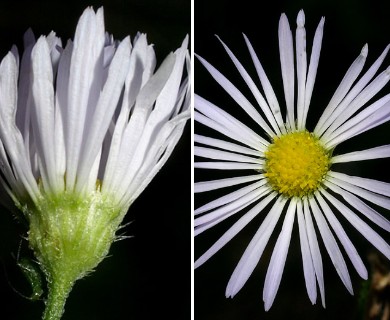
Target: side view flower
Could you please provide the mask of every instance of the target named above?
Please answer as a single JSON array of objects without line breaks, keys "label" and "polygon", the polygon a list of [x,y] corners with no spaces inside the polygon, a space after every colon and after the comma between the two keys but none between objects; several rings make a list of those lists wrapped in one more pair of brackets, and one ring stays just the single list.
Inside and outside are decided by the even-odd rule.
[{"label": "side view flower", "polygon": [[148,44],[146,34],[137,34],[131,42],[129,36],[119,42],[105,32],[103,9],[87,8],[79,20],[73,41],[69,40],[64,47],[54,32],[36,39],[30,30],[25,34],[23,54],[20,58],[15,46],[0,63],[0,138],[1,184],[28,223],[28,242],[47,278],[48,290],[44,319],[60,319],[66,299],[75,281],[92,271],[107,254],[125,215],[130,206],[150,182],[168,159],[181,136],[186,122],[190,116],[190,87],[189,83],[190,65],[187,36],[176,51],[168,55],[156,71],[155,53],[152,45]]},{"label": "side view flower", "polygon": [[279,46],[285,104],[286,108],[282,109],[268,78],[248,38],[244,38],[261,84],[262,91],[225,43],[221,43],[257,102],[256,107],[220,72],[201,57],[197,57],[214,79],[259,128],[258,132],[203,97],[195,95],[195,120],[200,124],[214,130],[216,137],[212,137],[196,134],[194,154],[199,159],[194,168],[226,171],[226,179],[195,182],[195,194],[226,188],[237,189],[195,209],[195,236],[199,235],[228,218],[240,212],[240,217],[195,263],[196,268],[202,265],[240,232],[258,215],[264,216],[262,222],[243,254],[230,279],[226,289],[226,297],[233,297],[241,290],[261,258],[272,234],[281,220],[281,230],[276,241],[265,278],[263,297],[265,310],[269,310],[273,303],[280,284],[289,248],[294,223],[297,219],[305,282],[308,295],[312,303],[316,303],[318,287],[323,307],[325,307],[325,291],[322,255],[322,242],[341,280],[349,292],[353,295],[353,288],[345,259],[346,255],[362,279],[368,278],[367,270],[357,250],[347,234],[341,222],[343,217],[366,239],[390,260],[390,246],[369,224],[373,224],[390,233],[390,222],[376,210],[375,206],[390,210],[390,187],[388,183],[363,177],[351,176],[335,170],[334,164],[390,157],[390,144],[338,155],[337,147],[345,141],[390,120],[390,94],[373,99],[390,79],[390,68],[376,74],[389,51],[389,45],[368,70],[359,78],[366,60],[368,49],[367,44],[348,70],[312,132],[307,129],[306,122],[318,67],[323,35],[324,17],[316,29],[309,60],[306,51],[305,15],[302,10],[298,13],[295,41],[286,15],[282,14],[279,23]]}]

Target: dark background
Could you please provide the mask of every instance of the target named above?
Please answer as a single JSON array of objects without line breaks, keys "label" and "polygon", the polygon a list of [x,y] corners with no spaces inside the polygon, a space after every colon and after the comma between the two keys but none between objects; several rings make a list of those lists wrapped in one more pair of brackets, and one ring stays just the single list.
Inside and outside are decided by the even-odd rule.
[{"label": "dark background", "polygon": [[[315,30],[321,18],[325,16],[324,35],[320,60],[308,117],[308,129],[312,129],[349,67],[359,54],[364,44],[368,42],[369,54],[361,76],[382,52],[390,40],[389,1],[304,1],[273,1],[259,2],[244,0],[235,2],[218,0],[212,1],[196,0],[194,19],[194,51],[208,61],[236,85],[256,107],[256,102],[222,46],[214,35],[218,35],[229,47],[241,62],[258,85],[258,79],[243,38],[242,32],[248,36],[272,84],[282,109],[285,105],[280,67],[278,40],[278,24],[281,13],[286,13],[295,39],[296,19],[299,9],[304,9],[306,18],[307,48],[309,58]],[[320,245],[324,266],[325,291],[327,307],[322,309],[318,291],[317,304],[313,307],[307,295],[304,282],[297,221],[294,226],[290,248],[280,287],[273,305],[269,312],[264,312],[262,297],[264,280],[272,250],[281,227],[279,223],[256,269],[240,292],[232,299],[225,298],[225,289],[231,275],[245,249],[262,221],[261,214],[213,257],[194,272],[194,298],[195,320],[284,319],[363,319],[359,301],[363,283],[346,256],[346,260],[353,284],[355,295],[351,296],[340,280],[321,241]],[[195,92],[234,115],[249,126],[253,124],[230,97],[212,78],[201,64],[195,58]],[[368,177],[390,182],[389,159],[370,161],[339,165],[331,168],[353,175]],[[367,148],[389,143],[390,124],[385,124],[350,140],[336,148],[335,153],[340,153]],[[195,260],[203,253],[238,219],[237,215],[196,237],[194,245]],[[372,246],[342,218],[339,218],[370,272],[371,268],[368,259]],[[223,177],[227,173],[211,172],[216,170],[195,170],[195,181],[210,180]],[[195,195],[195,207],[216,198],[216,192]],[[217,136],[213,131],[195,123],[195,132]],[[390,242],[389,234],[377,227],[370,224],[384,239]],[[390,62],[387,56],[379,72],[385,70]],[[388,84],[376,98],[390,92]],[[389,211],[379,209],[386,217],[390,218]],[[257,126],[252,127],[261,135]]]},{"label": "dark background", "polygon": [[[191,283],[190,279],[191,265],[191,192],[190,126],[189,122],[183,135],[171,157],[152,182],[131,207],[124,222],[133,222],[124,228],[124,235],[133,237],[113,244],[109,255],[91,275],[77,282],[67,302],[64,320],[69,319],[105,319],[153,319],[169,317],[171,319],[190,319]],[[137,31],[146,32],[150,43],[154,43],[158,64],[170,52],[179,47],[186,34],[190,34],[190,0],[164,0],[58,1],[13,1],[7,0],[0,3],[0,57],[3,57],[15,43],[22,52],[22,38],[25,31],[31,26],[36,36],[47,34],[53,29],[64,42],[73,37],[77,22],[84,9],[88,6],[93,6],[95,10],[104,5],[106,30],[117,39],[121,39],[130,34],[132,39]],[[16,265],[16,257],[21,236],[19,233],[21,229],[7,211],[2,210],[0,217],[0,294],[1,298],[0,319],[40,319],[44,306],[42,301],[32,302],[21,297],[14,289],[25,295],[30,295],[30,289]]]}]

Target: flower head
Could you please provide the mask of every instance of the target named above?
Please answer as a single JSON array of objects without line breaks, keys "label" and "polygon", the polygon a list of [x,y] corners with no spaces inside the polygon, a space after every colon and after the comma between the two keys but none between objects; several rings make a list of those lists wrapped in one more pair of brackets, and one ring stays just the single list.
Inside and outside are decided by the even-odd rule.
[{"label": "flower head", "polygon": [[[351,138],[388,121],[390,117],[390,94],[376,100],[372,99],[386,84],[390,78],[389,68],[376,75],[388,51],[388,47],[358,81],[367,56],[368,49],[366,44],[360,54],[348,70],[312,132],[308,130],[306,124],[319,61],[323,34],[324,17],[320,22],[315,33],[309,62],[307,58],[305,22],[304,11],[298,13],[295,40],[295,53],[293,36],[286,16],[282,14],[279,24],[279,48],[286,110],[283,111],[261,64],[248,38],[244,37],[263,90],[259,89],[244,67],[225,44],[220,41],[257,102],[258,109],[223,75],[205,60],[199,56],[200,61],[213,77],[235,101],[257,124],[258,132],[204,98],[195,95],[195,120],[219,133],[222,139],[195,134],[195,156],[211,160],[195,163],[195,168],[226,170],[239,173],[232,177],[216,180],[196,182],[194,192],[199,193],[236,186],[245,185],[196,209],[195,236],[241,211],[245,212],[195,263],[195,267],[202,265],[236,235],[258,215],[264,215],[263,221],[247,247],[232,275],[226,289],[226,297],[233,297],[244,286],[260,259],[279,220],[283,220],[282,227],[276,242],[266,274],[263,295],[266,311],[272,306],[280,284],[289,248],[294,222],[297,218],[306,289],[313,305],[317,298],[317,283],[325,307],[324,279],[321,253],[318,237],[322,240],[339,276],[349,292],[353,293],[352,284],[340,244],[361,278],[367,279],[367,269],[339,219],[342,216],[382,253],[390,260],[390,247],[365,219],[390,232],[390,222],[374,209],[373,205],[390,210],[390,185],[385,182],[349,175],[336,171],[333,164],[390,157],[390,144],[344,154],[337,154],[337,146]],[[242,174],[247,170],[250,174]]]},{"label": "flower head", "polygon": [[79,20],[74,39],[68,41],[64,47],[60,38],[53,32],[36,40],[30,30],[26,33],[24,41],[24,52],[20,59],[15,46],[0,63],[0,157],[2,172],[1,182],[3,187],[24,215],[29,225],[29,243],[47,276],[50,285],[56,286],[59,281],[65,287],[92,270],[106,255],[125,214],[132,203],[145,188],[168,159],[180,137],[190,113],[189,106],[189,71],[188,38],[156,68],[156,56],[152,45],[148,44],[146,35],[139,33],[131,42],[129,36],[119,42],[105,31],[102,7],[96,12],[91,8],[87,8]]}]

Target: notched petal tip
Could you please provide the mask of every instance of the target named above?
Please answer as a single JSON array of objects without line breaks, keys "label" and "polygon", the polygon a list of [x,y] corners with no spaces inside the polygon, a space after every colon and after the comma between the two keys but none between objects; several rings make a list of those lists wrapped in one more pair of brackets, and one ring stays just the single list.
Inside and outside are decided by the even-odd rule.
[{"label": "notched petal tip", "polygon": [[305,24],[305,15],[303,10],[300,10],[297,17],[297,25],[299,28],[303,28]]},{"label": "notched petal tip", "polygon": [[367,57],[368,53],[368,44],[365,44],[362,49],[360,55],[365,58]]}]

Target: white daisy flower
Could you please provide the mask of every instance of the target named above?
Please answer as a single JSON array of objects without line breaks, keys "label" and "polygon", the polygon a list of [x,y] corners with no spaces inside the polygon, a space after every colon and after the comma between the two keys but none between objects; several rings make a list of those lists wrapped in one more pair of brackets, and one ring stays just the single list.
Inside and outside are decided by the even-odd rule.
[{"label": "white daisy flower", "polygon": [[195,182],[195,194],[237,186],[235,190],[195,209],[195,236],[200,234],[235,214],[244,211],[241,217],[202,255],[195,261],[195,267],[200,267],[258,215],[264,215],[263,221],[247,247],[232,275],[226,289],[226,297],[233,297],[240,291],[257,265],[278,222],[282,219],[282,227],[276,242],[266,274],[263,295],[265,310],[269,310],[273,303],[280,284],[290,243],[294,220],[297,218],[305,281],[308,295],[312,303],[316,303],[318,283],[322,304],[325,308],[324,278],[322,260],[318,236],[321,238],[338,274],[348,291],[352,294],[353,289],[343,250],[360,276],[367,280],[367,270],[358,252],[345,231],[339,218],[343,217],[375,247],[390,260],[390,245],[365,221],[367,220],[389,232],[390,222],[374,209],[373,205],[390,210],[390,185],[384,182],[345,174],[334,170],[333,164],[390,157],[390,144],[344,154],[337,154],[337,145],[351,138],[388,121],[390,117],[390,93],[375,101],[371,99],[386,85],[390,78],[390,68],[376,75],[389,49],[389,45],[370,68],[358,79],[365,62],[368,50],[366,45],[348,70],[312,132],[306,130],[306,121],[317,71],[323,34],[324,17],[316,29],[309,62],[306,51],[305,12],[299,11],[295,39],[295,54],[293,36],[286,15],[282,14],[279,24],[279,48],[286,109],[284,114],[261,64],[248,39],[244,37],[263,90],[263,94],[243,66],[225,44],[220,41],[257,102],[258,106],[254,106],[226,77],[200,56],[199,60],[217,82],[258,125],[258,133],[211,102],[199,96],[195,96],[195,121],[216,131],[229,139],[214,138],[196,134],[194,155],[211,161],[195,162],[195,168],[225,170],[240,172],[234,176],[218,180]]},{"label": "white daisy flower", "polygon": [[146,34],[138,34],[131,43],[129,36],[120,42],[105,32],[103,12],[102,7],[95,13],[92,8],[87,8],[80,18],[73,41],[69,40],[64,47],[54,32],[39,38],[36,42],[31,30],[25,34],[24,52],[20,60],[15,46],[0,63],[0,157],[2,173],[1,179],[2,185],[17,206],[23,213],[29,225],[28,241],[48,279],[49,292],[45,319],[56,319],[60,317],[65,300],[74,282],[89,272],[106,256],[117,231],[129,207],[145,188],[168,159],[180,137],[190,113],[188,36],[184,40],[181,47],[167,57],[157,70],[155,53],[152,45],[148,44]]}]

